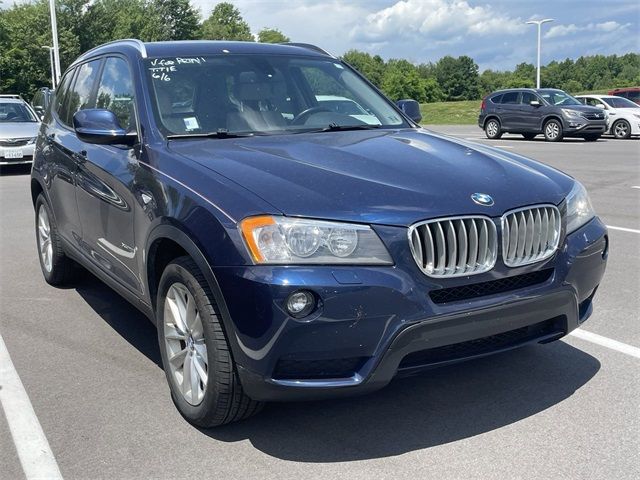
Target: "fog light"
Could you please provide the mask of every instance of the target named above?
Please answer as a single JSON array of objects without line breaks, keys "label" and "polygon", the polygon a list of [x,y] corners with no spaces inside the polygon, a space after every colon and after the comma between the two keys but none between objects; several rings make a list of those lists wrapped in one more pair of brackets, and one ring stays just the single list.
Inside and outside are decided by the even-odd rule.
[{"label": "fog light", "polygon": [[295,318],[301,318],[306,316],[314,310],[315,306],[315,296],[309,291],[300,290],[289,295],[286,302],[286,309],[291,316]]}]

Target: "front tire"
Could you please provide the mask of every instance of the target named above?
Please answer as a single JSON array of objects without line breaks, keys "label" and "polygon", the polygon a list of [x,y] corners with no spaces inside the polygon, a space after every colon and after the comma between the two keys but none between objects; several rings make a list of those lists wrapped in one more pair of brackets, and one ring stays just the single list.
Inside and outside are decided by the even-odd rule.
[{"label": "front tire", "polygon": [[244,394],[213,296],[204,277],[190,257],[180,257],[169,264],[162,275],[158,290],[156,313],[158,335],[163,365],[174,403],[186,420],[192,424],[201,427],[212,427],[241,420],[258,412],[262,405]]},{"label": "front tire", "polygon": [[622,119],[615,122],[611,127],[611,131],[616,139],[626,139],[630,138],[631,134],[631,127],[629,123],[625,120]]},{"label": "front tire", "polygon": [[545,140],[551,142],[557,142],[562,140],[563,136],[563,128],[560,120],[552,119],[546,122],[543,130],[544,132]]},{"label": "front tire", "polygon": [[53,216],[50,208],[44,196],[41,194],[36,198],[35,211],[36,211],[35,220],[36,239],[38,250],[38,256],[42,272],[46,282],[54,286],[63,286],[71,283],[77,279],[80,268],[73,260],[66,256],[63,249],[55,220]]},{"label": "front tire", "polygon": [[485,124],[485,128],[484,128],[487,138],[492,139],[497,139],[501,138],[502,134],[501,127],[499,121],[494,118],[490,118]]}]

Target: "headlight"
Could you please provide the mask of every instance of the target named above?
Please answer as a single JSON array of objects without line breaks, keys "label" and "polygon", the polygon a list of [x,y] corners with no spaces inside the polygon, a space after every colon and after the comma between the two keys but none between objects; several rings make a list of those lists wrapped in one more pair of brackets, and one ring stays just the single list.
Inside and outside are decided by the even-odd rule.
[{"label": "headlight", "polygon": [[592,206],[586,190],[583,185],[576,181],[575,182],[574,186],[566,198],[567,212],[567,233],[571,233],[581,227],[595,216],[595,212]]},{"label": "headlight", "polygon": [[387,249],[374,231],[368,226],[362,225],[275,216],[259,216],[245,218],[240,224],[242,234],[253,260],[258,264],[368,264],[389,265],[393,263]]},{"label": "headlight", "polygon": [[566,109],[562,109],[563,114],[568,117],[575,118],[583,118],[580,112],[575,110]]},{"label": "headlight", "polygon": [[34,144],[36,141],[37,137],[33,137],[26,143],[29,144]]},{"label": "headlight", "polygon": [[634,114],[636,113],[632,114],[637,118],[639,118],[640,120],[640,114]]}]

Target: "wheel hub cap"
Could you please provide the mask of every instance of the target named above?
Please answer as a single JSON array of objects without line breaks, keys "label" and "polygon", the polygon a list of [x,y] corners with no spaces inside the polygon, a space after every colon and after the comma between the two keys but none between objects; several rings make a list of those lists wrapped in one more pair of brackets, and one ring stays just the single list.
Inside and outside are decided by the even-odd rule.
[{"label": "wheel hub cap", "polygon": [[190,404],[195,406],[202,402],[206,390],[208,379],[208,362],[207,351],[201,318],[194,298],[185,285],[176,281],[169,289],[165,297],[163,331],[169,371],[184,399]]},{"label": "wheel hub cap", "polygon": [[52,272],[52,265],[53,249],[51,237],[51,229],[47,211],[44,205],[40,205],[38,212],[37,238],[40,256],[44,269],[48,272]]}]

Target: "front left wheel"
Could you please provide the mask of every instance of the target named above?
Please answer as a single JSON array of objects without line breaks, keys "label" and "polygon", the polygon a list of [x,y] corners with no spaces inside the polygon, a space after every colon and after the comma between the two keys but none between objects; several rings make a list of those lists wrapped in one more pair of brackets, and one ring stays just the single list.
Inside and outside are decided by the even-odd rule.
[{"label": "front left wheel", "polygon": [[159,343],[164,369],[175,405],[188,422],[200,427],[212,427],[241,420],[258,412],[262,405],[244,394],[213,296],[204,277],[193,260],[188,257],[180,257],[169,264],[162,275],[158,290],[156,314]]},{"label": "front left wheel", "polygon": [[622,119],[617,121],[612,125],[611,130],[615,138],[620,139],[626,139],[630,138],[631,134],[631,127],[629,123],[625,120]]}]

